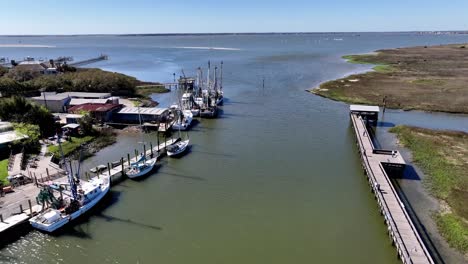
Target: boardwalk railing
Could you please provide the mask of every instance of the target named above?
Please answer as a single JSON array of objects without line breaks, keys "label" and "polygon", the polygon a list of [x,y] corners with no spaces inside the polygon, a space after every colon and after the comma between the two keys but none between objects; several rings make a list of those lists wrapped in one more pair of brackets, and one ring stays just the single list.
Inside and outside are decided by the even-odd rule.
[{"label": "boardwalk railing", "polygon": [[[364,143],[359,130],[356,126],[357,119],[363,123],[364,133],[369,137],[365,123],[362,119],[353,117],[353,113],[351,116],[353,126],[355,129],[360,155],[363,162],[365,172],[368,176],[369,182],[376,198],[387,225],[389,233],[397,249],[399,255],[403,263],[407,264],[412,263],[419,263],[420,261],[415,262],[411,257],[410,251],[407,247],[403,236],[393,216],[389,205],[384,197],[377,179],[370,163],[368,156],[364,147]],[[389,186],[391,192],[396,199],[399,207],[403,213],[405,219],[408,223],[414,236],[415,236],[423,251],[426,261],[423,263],[434,263],[421,238],[413,223],[395,189],[381,163],[379,163],[379,170],[384,176],[385,180]],[[371,138],[368,138],[372,149],[372,153],[373,155],[375,150]],[[380,153],[385,155],[388,153]]]}]

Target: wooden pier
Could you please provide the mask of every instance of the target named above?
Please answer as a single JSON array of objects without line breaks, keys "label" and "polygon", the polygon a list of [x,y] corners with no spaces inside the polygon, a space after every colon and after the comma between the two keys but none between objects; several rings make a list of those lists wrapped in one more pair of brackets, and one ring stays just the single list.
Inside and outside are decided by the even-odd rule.
[{"label": "wooden pier", "polygon": [[78,67],[90,64],[101,61],[109,59],[107,55],[101,54],[100,56],[93,58],[84,60],[71,63],[69,63],[69,65],[74,67]]},{"label": "wooden pier", "polygon": [[[130,166],[129,164],[137,161],[137,155],[129,160],[122,158],[119,165],[113,168],[112,169],[111,162],[107,164],[108,169],[98,174],[97,177],[110,177],[111,184],[116,184],[114,183],[120,182],[125,175],[124,171]],[[144,155],[148,156],[161,155],[165,154],[166,147],[175,143],[181,139],[178,138],[176,139],[170,139],[152,148],[153,149],[149,148]],[[112,162],[115,163],[117,162]]]},{"label": "wooden pier", "polygon": [[[41,205],[37,205],[35,201],[27,200],[22,200],[9,207],[9,209],[14,211],[7,214],[9,215],[0,213],[0,234],[14,227],[22,224],[28,221],[32,217],[38,213],[43,209]],[[137,155],[131,159],[129,154],[127,159],[121,158],[118,165],[112,168],[111,163],[107,163],[107,169],[101,173],[95,175],[94,177],[110,177],[111,184],[115,184],[123,180],[125,175],[124,171],[128,168],[130,163],[137,161]],[[145,153],[146,156],[153,156],[157,155],[161,156],[165,153],[166,147],[179,141],[181,139],[177,138],[175,139],[170,139],[152,148],[152,145]],[[55,181],[66,183],[68,178],[63,177]],[[91,178],[94,176],[89,176],[87,177]],[[36,195],[37,191],[34,195]]]},{"label": "wooden pier", "polygon": [[364,119],[368,120],[369,112],[363,113],[355,108],[351,108],[350,115],[358,146],[364,170],[367,175],[369,183],[376,198],[382,214],[388,227],[389,234],[397,250],[399,256],[403,263],[434,263],[432,258],[406,210],[393,185],[388,174],[392,169],[403,170],[405,162],[398,151],[392,150],[384,150],[376,149],[372,141],[372,137],[367,128],[367,124]]}]

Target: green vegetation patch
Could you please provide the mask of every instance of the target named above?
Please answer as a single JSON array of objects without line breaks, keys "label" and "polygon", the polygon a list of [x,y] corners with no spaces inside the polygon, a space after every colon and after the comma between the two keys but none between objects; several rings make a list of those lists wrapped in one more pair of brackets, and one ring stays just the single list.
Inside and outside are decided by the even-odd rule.
[{"label": "green vegetation patch", "polygon": [[435,219],[441,233],[450,245],[464,253],[468,252],[468,209],[467,205],[468,197],[468,158],[468,133],[452,131],[441,131],[405,126],[398,126],[390,129],[390,132],[396,133],[401,143],[411,150],[414,162],[420,167],[427,176],[424,182],[434,196],[444,201],[449,207],[440,212],[435,215]]},{"label": "green vegetation patch", "polygon": [[373,68],[374,71],[382,73],[391,73],[396,71],[396,68],[390,65],[380,64],[381,65],[377,65],[374,67]]},{"label": "green vegetation patch", "polygon": [[[75,137],[71,137],[71,141],[67,141],[63,143],[62,144],[62,148],[64,156],[68,156],[69,155],[78,149],[81,145],[89,142],[93,140],[95,138],[92,136],[84,136],[86,137],[79,138]],[[58,145],[53,145],[48,147],[48,152],[53,155],[57,157],[61,157],[61,154]]]},{"label": "green vegetation patch", "polygon": [[347,61],[347,62],[355,64],[377,64],[372,60],[375,60],[376,55],[374,54],[365,54],[361,55],[346,55],[341,57]]},{"label": "green vegetation patch", "polygon": [[8,159],[5,159],[0,161],[0,183],[7,184],[8,184],[8,180],[6,179],[8,175]]},{"label": "green vegetation patch", "polygon": [[446,214],[439,214],[435,215],[436,222],[439,229],[442,234],[447,240],[450,245],[458,250],[463,253],[468,252],[468,226],[461,218],[451,213]]},{"label": "green vegetation patch", "polygon": [[136,93],[144,97],[148,97],[152,94],[157,93],[166,93],[171,91],[168,89],[163,85],[145,85],[143,86],[137,86],[136,89]]}]

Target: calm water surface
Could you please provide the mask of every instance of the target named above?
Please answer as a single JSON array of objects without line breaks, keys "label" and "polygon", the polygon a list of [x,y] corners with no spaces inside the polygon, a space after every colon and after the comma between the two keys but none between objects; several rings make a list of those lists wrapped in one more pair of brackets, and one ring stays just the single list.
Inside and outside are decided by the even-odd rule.
[{"label": "calm water surface", "polygon": [[[125,181],[113,188],[108,198],[93,215],[69,229],[62,236],[51,236],[33,231],[0,251],[0,261],[21,263],[303,263],[398,263],[396,252],[386,234],[386,229],[362,171],[349,121],[347,105],[318,97],[303,91],[323,81],[366,69],[365,66],[345,64],[340,55],[369,52],[377,49],[417,45],[428,45],[468,41],[468,36],[438,36],[407,34],[314,35],[203,36],[143,37],[58,37],[0,38],[0,43],[51,44],[55,48],[0,48],[0,57],[21,58],[27,56],[51,58],[57,56],[72,55],[78,60],[104,53],[112,59],[94,65],[104,69],[126,73],[148,81],[171,81],[173,72],[180,76],[182,67],[187,75],[194,74],[196,67],[205,65],[208,59],[214,62],[225,61],[225,94],[228,99],[223,107],[224,112],[218,120],[202,120],[190,133],[192,145],[190,153],[181,159],[164,159],[158,171],[143,181]],[[137,141],[156,142],[156,135],[120,134],[118,143],[105,149],[84,163],[85,168],[117,159],[141,147]],[[400,123],[405,112],[391,111],[385,116],[385,122]],[[467,130],[465,116],[451,123],[453,127]],[[189,47],[211,47],[232,48],[236,50],[194,49]],[[173,99],[167,95],[159,101],[169,105]],[[419,116],[403,119],[418,122]],[[266,86],[260,87],[264,77]]]}]

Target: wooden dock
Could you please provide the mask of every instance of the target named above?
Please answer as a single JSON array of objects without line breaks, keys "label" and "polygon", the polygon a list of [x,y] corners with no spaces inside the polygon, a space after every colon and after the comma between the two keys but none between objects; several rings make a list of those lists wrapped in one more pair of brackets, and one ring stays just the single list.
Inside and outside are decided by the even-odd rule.
[{"label": "wooden dock", "polygon": [[[33,216],[40,212],[43,206],[31,202],[31,200],[23,200],[19,202],[12,205],[9,209],[15,211],[4,215],[0,214],[0,234],[14,227],[26,222]],[[128,163],[136,162],[136,157],[130,158],[130,162],[126,159],[122,158],[120,162],[121,164],[113,168],[109,164],[107,170],[95,176],[96,177],[110,177],[112,185],[123,180],[124,170],[129,167]],[[178,138],[176,139],[170,139],[158,145],[151,149],[150,147],[145,153],[147,156],[154,155],[161,155],[165,154],[166,147],[175,143],[181,139]],[[63,177],[57,181],[67,182],[67,177]],[[34,196],[38,194],[35,193]]]},{"label": "wooden dock", "polygon": [[397,250],[399,256],[403,263],[434,263],[432,258],[411,219],[396,191],[387,173],[388,169],[397,168],[404,168],[405,162],[398,151],[393,151],[376,149],[373,143],[371,134],[369,134],[366,123],[363,118],[359,113],[351,111],[350,115],[363,165],[364,170],[367,175],[370,185],[379,205],[382,214],[388,227],[389,234]]},{"label": "wooden dock", "polygon": [[[107,170],[103,171],[103,172],[98,174],[98,177],[104,176],[105,177],[110,177],[111,181],[111,184],[115,184],[115,183],[120,181],[124,175],[124,171],[128,168],[130,163],[137,161],[137,157],[130,158],[130,160],[122,158],[120,162],[121,164],[113,168],[110,166],[110,162],[107,166],[108,166]],[[161,157],[165,153],[166,147],[175,143],[180,140],[179,138],[175,139],[172,138],[154,147],[146,150],[145,156],[151,156],[152,154],[157,155],[158,152]]]}]

